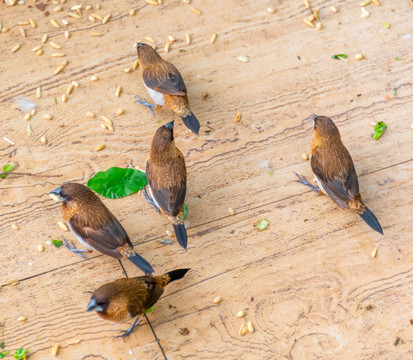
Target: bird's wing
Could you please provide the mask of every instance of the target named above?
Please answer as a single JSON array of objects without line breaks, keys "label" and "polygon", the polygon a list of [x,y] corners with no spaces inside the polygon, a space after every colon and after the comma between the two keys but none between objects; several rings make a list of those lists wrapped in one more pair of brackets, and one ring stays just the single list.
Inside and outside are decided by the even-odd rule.
[{"label": "bird's wing", "polygon": [[161,166],[157,166],[149,159],[147,163],[146,172],[149,186],[154,199],[161,209],[171,216],[177,216],[183,207],[186,193],[186,168],[182,153],[177,159]]},{"label": "bird's wing", "polygon": [[132,278],[134,279],[127,279],[132,282],[131,290],[128,295],[129,300],[128,311],[133,316],[135,316],[143,313],[154,305],[158,300],[165,290],[161,287],[157,286],[156,280],[151,276],[143,276],[145,277]]},{"label": "bird's wing", "polygon": [[184,96],[186,93],[186,87],[183,80],[181,75],[174,65],[168,62],[164,62],[161,64],[158,63],[153,66],[146,68],[143,72],[143,79],[144,83],[147,87],[163,94],[172,95]]},{"label": "bird's wing", "polygon": [[342,208],[348,208],[348,202],[354,200],[359,193],[359,188],[357,176],[353,162],[349,153],[344,147],[339,150],[339,156],[334,152],[318,151],[318,148],[314,149],[311,158],[311,166],[314,173],[317,177],[326,193],[331,197],[334,202]]},{"label": "bird's wing", "polygon": [[130,240],[125,230],[116,218],[109,211],[104,222],[93,221],[89,221],[75,214],[69,221],[70,226],[75,235],[80,236],[88,244],[93,248],[105,254],[119,258],[121,258],[121,255],[117,248],[123,246],[127,243],[132,247]]}]

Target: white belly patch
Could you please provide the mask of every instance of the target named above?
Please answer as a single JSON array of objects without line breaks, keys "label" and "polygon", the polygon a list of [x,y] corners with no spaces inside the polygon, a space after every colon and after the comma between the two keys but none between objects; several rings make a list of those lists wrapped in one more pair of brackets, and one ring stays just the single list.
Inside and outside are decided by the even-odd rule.
[{"label": "white belly patch", "polygon": [[164,100],[164,95],[146,86],[145,82],[144,85],[147,91],[155,103],[157,105],[164,106],[165,101]]},{"label": "white belly patch", "polygon": [[315,179],[321,192],[325,195],[327,195],[327,194],[322,185],[322,184],[317,177],[316,175],[315,178]]},{"label": "white belly patch", "polygon": [[72,232],[80,243],[89,250],[95,250],[94,248],[89,245],[86,241],[73,230],[73,228],[69,222],[65,223],[67,224]]}]

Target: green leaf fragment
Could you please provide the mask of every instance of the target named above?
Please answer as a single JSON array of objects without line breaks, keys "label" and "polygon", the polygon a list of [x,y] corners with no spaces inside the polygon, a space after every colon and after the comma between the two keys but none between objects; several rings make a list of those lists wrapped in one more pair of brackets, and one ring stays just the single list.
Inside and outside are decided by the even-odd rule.
[{"label": "green leaf fragment", "polygon": [[204,133],[210,133],[212,131],[210,130],[205,130]]},{"label": "green leaf fragment", "polygon": [[375,140],[378,140],[383,134],[386,129],[387,129],[387,125],[383,122],[378,122],[375,127],[374,129],[374,133],[372,138]]},{"label": "green leaf fragment", "polygon": [[257,230],[259,231],[263,231],[268,229],[270,223],[269,220],[265,219],[264,219],[257,221],[254,225]]},{"label": "green leaf fragment", "polygon": [[393,91],[393,96],[397,96],[397,89],[395,88],[393,88],[392,93]]},{"label": "green leaf fragment", "polygon": [[[2,172],[11,172],[14,168],[14,166],[10,164],[6,164],[8,165],[4,165]],[[3,178],[7,177],[6,176],[6,174],[2,174],[0,177]]]},{"label": "green leaf fragment", "polygon": [[154,304],[153,306],[149,308],[149,309],[145,311],[145,313],[149,313],[150,312],[154,309]]},{"label": "green leaf fragment", "polygon": [[387,22],[384,22],[383,24],[384,28],[389,29],[390,29],[391,25]]},{"label": "green leaf fragment", "polygon": [[63,245],[63,241],[62,240],[58,240],[52,239],[51,242],[51,244],[55,246],[57,248],[61,247]]},{"label": "green leaf fragment", "polygon": [[57,98],[55,96],[54,100],[55,104],[58,104]]},{"label": "green leaf fragment", "polygon": [[345,59],[349,56],[345,54],[335,54],[337,55],[333,55],[332,58],[337,60],[344,59]]},{"label": "green leaf fragment", "polygon": [[396,57],[393,58],[398,61],[402,61],[402,59],[396,56]]},{"label": "green leaf fragment", "polygon": [[187,208],[186,204],[184,204],[184,208],[183,219],[185,221],[187,217],[188,211],[188,206]]},{"label": "green leaf fragment", "polygon": [[107,198],[114,199],[121,198],[142,190],[148,183],[146,177],[146,173],[135,169],[113,167],[104,172],[99,172],[89,180],[87,186],[99,194]]},{"label": "green leaf fragment", "polygon": [[185,52],[185,49],[178,49],[179,52]]},{"label": "green leaf fragment", "polygon": [[24,348],[20,348],[16,350],[14,354],[14,358],[17,359],[24,359],[26,358],[26,354],[30,351],[29,350]]},{"label": "green leaf fragment", "polygon": [[8,355],[9,353],[9,351],[4,351],[0,353],[0,359],[2,359]]}]

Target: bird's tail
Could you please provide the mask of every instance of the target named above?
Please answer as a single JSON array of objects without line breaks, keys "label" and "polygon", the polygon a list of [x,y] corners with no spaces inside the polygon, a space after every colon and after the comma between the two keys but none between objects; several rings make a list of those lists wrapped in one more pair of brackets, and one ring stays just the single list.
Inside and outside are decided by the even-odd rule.
[{"label": "bird's tail", "polygon": [[187,233],[184,224],[174,224],[173,226],[176,237],[179,244],[185,249],[187,248]]},{"label": "bird's tail", "polygon": [[136,266],[146,274],[144,275],[151,275],[154,271],[151,265],[142,257],[135,252],[134,252],[132,256],[130,256],[126,257]]},{"label": "bird's tail", "polygon": [[171,282],[177,280],[182,279],[185,275],[190,269],[191,268],[187,268],[185,269],[179,269],[166,273],[165,275],[169,276],[170,280],[168,281]]},{"label": "bird's tail", "polygon": [[191,113],[191,114],[184,117],[182,117],[182,119],[187,128],[188,128],[197,135],[199,133],[200,125],[200,124],[197,118]]},{"label": "bird's tail", "polygon": [[383,235],[383,231],[379,222],[375,215],[366,207],[363,213],[358,215],[374,230],[378,232]]}]

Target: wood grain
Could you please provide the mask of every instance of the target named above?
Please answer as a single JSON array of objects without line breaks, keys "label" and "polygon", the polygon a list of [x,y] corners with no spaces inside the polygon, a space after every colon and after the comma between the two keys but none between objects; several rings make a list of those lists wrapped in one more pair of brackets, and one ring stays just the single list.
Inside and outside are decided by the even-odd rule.
[{"label": "wood grain", "polygon": [[[179,0],[164,0],[163,6],[150,6],[143,1],[101,2],[102,10],[92,9],[99,15],[113,14],[107,24],[88,22],[85,9],[80,20],[66,15],[76,2],[69,0],[57,14],[49,3],[47,17],[31,3],[10,6],[0,3],[0,18],[11,31],[0,35],[0,112],[0,164],[13,163],[18,171],[63,176],[46,178],[11,175],[0,181],[0,228],[2,251],[0,271],[1,337],[9,350],[25,345],[35,359],[51,359],[51,344],[60,343],[59,359],[164,359],[163,349],[167,359],[405,359],[411,357],[412,281],[411,225],[413,174],[411,115],[413,109],[411,31],[412,1],[382,0],[382,7],[369,6],[370,17],[361,20],[359,2],[312,0],[313,8],[319,7],[323,31],[308,28],[301,20],[309,14],[302,2],[220,1],[194,0],[191,5],[203,11],[199,17]],[[171,225],[148,205],[140,193],[118,200],[102,199],[123,224],[138,251],[161,273],[183,267],[193,268],[185,278],[169,285],[153,312],[148,315],[160,345],[148,325],[140,326],[125,343],[112,337],[130,324],[110,323],[84,311],[90,296],[83,292],[125,275],[118,261],[94,252],[86,262],[63,248],[57,249],[45,243],[45,252],[39,253],[36,246],[63,235],[56,223],[61,220],[60,205],[52,201],[47,193],[66,181],[85,182],[97,172],[113,166],[144,167],[153,134],[160,125],[175,118],[167,109],[157,110],[155,118],[135,101],[135,93],[148,99],[139,71],[124,72],[137,59],[133,43],[148,36],[155,37],[161,56],[175,64],[185,79],[192,108],[201,123],[200,137],[194,136],[177,120],[175,132],[177,145],[185,155],[188,172],[188,250],[160,243]],[[380,220],[385,236],[374,233],[356,214],[338,209],[329,198],[317,195],[296,182],[295,172],[311,177],[310,163],[302,161],[301,153],[309,150],[312,134],[311,114],[328,115],[335,121],[355,163],[363,199]],[[23,112],[12,108],[16,96],[35,100],[37,113],[27,122]],[[40,44],[44,32],[63,49],[56,51],[46,42],[42,57],[30,50]],[[371,140],[372,122],[385,121],[389,128],[378,142]],[[27,38],[20,36],[18,21],[37,20],[37,29],[26,26]],[[255,332],[239,337],[238,329],[245,320],[253,321]],[[268,230],[258,233],[252,224],[265,217],[271,222]],[[73,79],[79,82],[65,104],[60,99]],[[114,133],[100,128],[103,114],[114,122]],[[162,51],[170,33],[177,39],[168,55]],[[130,262],[123,264],[129,277],[142,275]],[[49,21],[67,19],[70,24],[57,30]],[[331,54],[348,53],[348,63],[331,59]],[[51,75],[64,59],[69,62],[58,76]],[[235,317],[242,308],[247,311],[246,320]],[[15,43],[23,43],[19,52],[9,53]],[[65,58],[52,58],[52,52],[65,52]],[[238,62],[237,56],[250,56],[249,63]],[[15,287],[5,285],[14,278],[22,282]],[[80,338],[78,345],[67,345],[67,339]],[[214,45],[208,42],[214,32],[219,35]],[[224,299],[218,306],[211,301],[218,295]],[[186,46],[185,33],[191,33],[192,43]],[[356,53],[364,53],[363,62],[353,59]],[[42,98],[36,99],[36,87],[42,87]],[[119,98],[114,95],[118,85],[124,88]],[[121,117],[114,114],[120,106],[126,111]],[[243,114],[240,123],[234,123],[236,112]],[[95,146],[105,143],[105,150],[94,152]],[[2,140],[3,135],[15,142],[15,147]],[[340,9],[336,15],[329,11],[331,4]],[[275,14],[267,14],[266,6],[274,6]],[[103,37],[90,37],[92,31],[102,32]],[[86,118],[86,111],[94,111],[96,118]],[[28,317],[25,323],[16,322],[19,315]],[[180,328],[188,328],[190,335],[180,335]],[[372,248],[378,247],[377,258],[371,258]],[[227,214],[228,207],[236,209],[234,217]],[[54,116],[49,122],[42,117],[46,113]],[[88,80],[94,74],[100,78],[95,83]],[[29,123],[34,136],[26,135]],[[69,40],[64,37],[65,29],[71,32]],[[11,230],[11,224],[18,224],[19,231]],[[390,29],[383,28],[383,21],[392,25]],[[65,238],[75,240],[72,234],[64,233]],[[47,145],[39,142],[46,135]],[[137,10],[132,18],[127,12]]]}]

